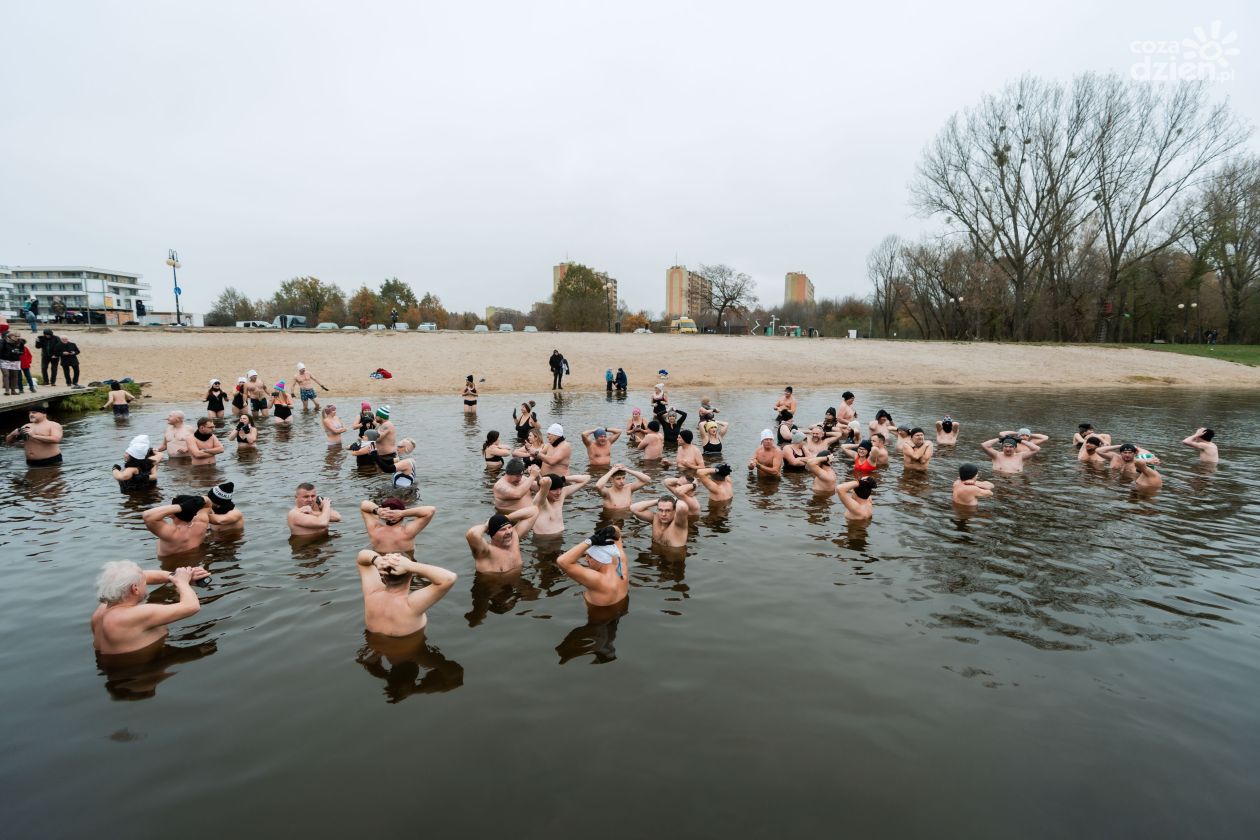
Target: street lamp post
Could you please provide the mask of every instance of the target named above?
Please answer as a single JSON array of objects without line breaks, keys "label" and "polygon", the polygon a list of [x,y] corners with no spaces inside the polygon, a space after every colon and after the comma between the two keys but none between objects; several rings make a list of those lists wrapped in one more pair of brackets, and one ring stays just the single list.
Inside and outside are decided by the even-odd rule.
[{"label": "street lamp post", "polygon": [[177,274],[177,269],[181,266],[177,252],[173,249],[169,249],[166,262],[172,269],[172,273],[174,290],[176,311],[176,321],[177,325],[182,325],[182,317],[180,309],[180,296],[182,291],[178,285]]},{"label": "street lamp post", "polygon": [[1184,303],[1179,303],[1178,308],[1183,314],[1183,344],[1188,343],[1188,323],[1189,313]]},{"label": "street lamp post", "polygon": [[1191,301],[1190,308],[1195,311],[1196,317],[1196,343],[1200,343],[1201,327],[1199,324],[1197,311],[1198,305],[1197,301],[1192,303]]}]

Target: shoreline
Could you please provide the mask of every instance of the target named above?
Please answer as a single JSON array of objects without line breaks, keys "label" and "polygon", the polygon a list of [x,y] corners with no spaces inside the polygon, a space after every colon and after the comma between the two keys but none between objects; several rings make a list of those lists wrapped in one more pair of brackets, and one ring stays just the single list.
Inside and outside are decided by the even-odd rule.
[{"label": "shoreline", "polygon": [[[552,391],[547,359],[554,347],[569,359],[572,375],[565,377],[565,392],[604,393],[604,369],[625,367],[632,393],[648,391],[666,368],[670,388],[744,390],[763,388],[876,388],[888,390],[968,388],[1036,390],[1172,389],[1260,389],[1260,369],[1212,358],[1106,345],[1060,345],[790,338],[753,336],[575,333],[534,333],[245,331],[228,328],[182,329],[71,329],[65,329],[81,348],[82,383],[126,376],[151,383],[144,389],[151,399],[174,402],[200,399],[211,377],[220,378],[228,391],[251,368],[269,385],[283,378],[290,384],[300,361],[336,395],[459,395],[467,373],[486,378],[479,386],[485,394],[542,394]],[[373,379],[368,375],[377,368],[390,369],[393,379]]]}]

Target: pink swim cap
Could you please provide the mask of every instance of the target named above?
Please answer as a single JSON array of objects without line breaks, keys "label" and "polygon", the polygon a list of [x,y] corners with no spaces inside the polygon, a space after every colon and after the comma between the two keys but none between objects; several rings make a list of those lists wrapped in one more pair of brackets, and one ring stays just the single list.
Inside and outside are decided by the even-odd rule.
[{"label": "pink swim cap", "polygon": [[365,401],[361,403],[361,410],[370,410],[371,406],[369,402]]},{"label": "pink swim cap", "polygon": [[639,408],[635,408],[631,411],[633,415],[639,415],[641,414],[641,410]]}]

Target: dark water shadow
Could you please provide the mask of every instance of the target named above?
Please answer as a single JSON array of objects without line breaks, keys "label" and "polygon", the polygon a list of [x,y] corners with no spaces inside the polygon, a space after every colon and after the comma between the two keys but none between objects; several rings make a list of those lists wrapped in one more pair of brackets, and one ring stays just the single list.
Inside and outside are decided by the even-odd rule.
[{"label": "dark water shadow", "polygon": [[525,577],[523,569],[517,569],[510,572],[496,573],[475,572],[470,591],[471,599],[471,610],[464,615],[469,627],[475,627],[481,624],[489,614],[502,615],[515,611],[519,604],[538,601],[543,592],[531,581]]},{"label": "dark water shadow", "polygon": [[621,601],[611,606],[595,606],[587,604],[587,618],[586,623],[570,631],[555,649],[562,665],[581,657],[591,656],[590,664],[605,664],[617,660],[615,645],[620,619],[629,612],[629,595]]},{"label": "dark water shadow", "polygon": [[356,651],[355,659],[368,673],[384,681],[383,693],[387,703],[394,704],[415,695],[449,692],[463,685],[464,677],[463,666],[445,656],[437,647],[427,644],[425,630],[405,637],[393,637],[364,630],[364,645]]}]

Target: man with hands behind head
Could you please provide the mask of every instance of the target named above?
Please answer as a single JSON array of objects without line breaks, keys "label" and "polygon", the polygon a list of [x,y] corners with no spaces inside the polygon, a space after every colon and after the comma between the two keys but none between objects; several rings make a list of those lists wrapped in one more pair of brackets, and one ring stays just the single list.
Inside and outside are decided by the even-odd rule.
[{"label": "man with hands behind head", "polygon": [[[456,573],[439,567],[417,562],[397,553],[383,554],[364,549],[356,556],[364,600],[364,616],[366,628],[369,632],[396,637],[410,636],[424,629],[427,623],[426,611],[450,591],[457,579]],[[419,576],[430,581],[428,586],[412,591],[411,586],[413,576]]]},{"label": "man with hands behind head", "polygon": [[[121,654],[139,651],[164,639],[168,633],[166,625],[199,612],[200,603],[190,584],[208,577],[208,571],[200,567],[181,567],[172,572],[157,570],[144,570],[133,561],[112,561],[106,563],[97,581],[97,592],[100,603],[90,619],[94,648],[102,654]],[[176,604],[145,604],[149,585],[174,584],[180,597]]]},{"label": "man with hands behind head", "polygon": [[[593,606],[612,606],[628,598],[628,560],[622,543],[620,530],[615,526],[607,526],[596,531],[589,537],[568,550],[556,560],[561,572],[584,587],[583,596],[587,604]],[[587,564],[580,563],[584,557]]]},{"label": "man with hands behind head", "polygon": [[397,498],[389,498],[378,504],[365,500],[361,502],[360,511],[373,549],[382,553],[414,553],[416,537],[432,520],[437,511],[435,506],[427,505],[408,508],[402,500]]}]

